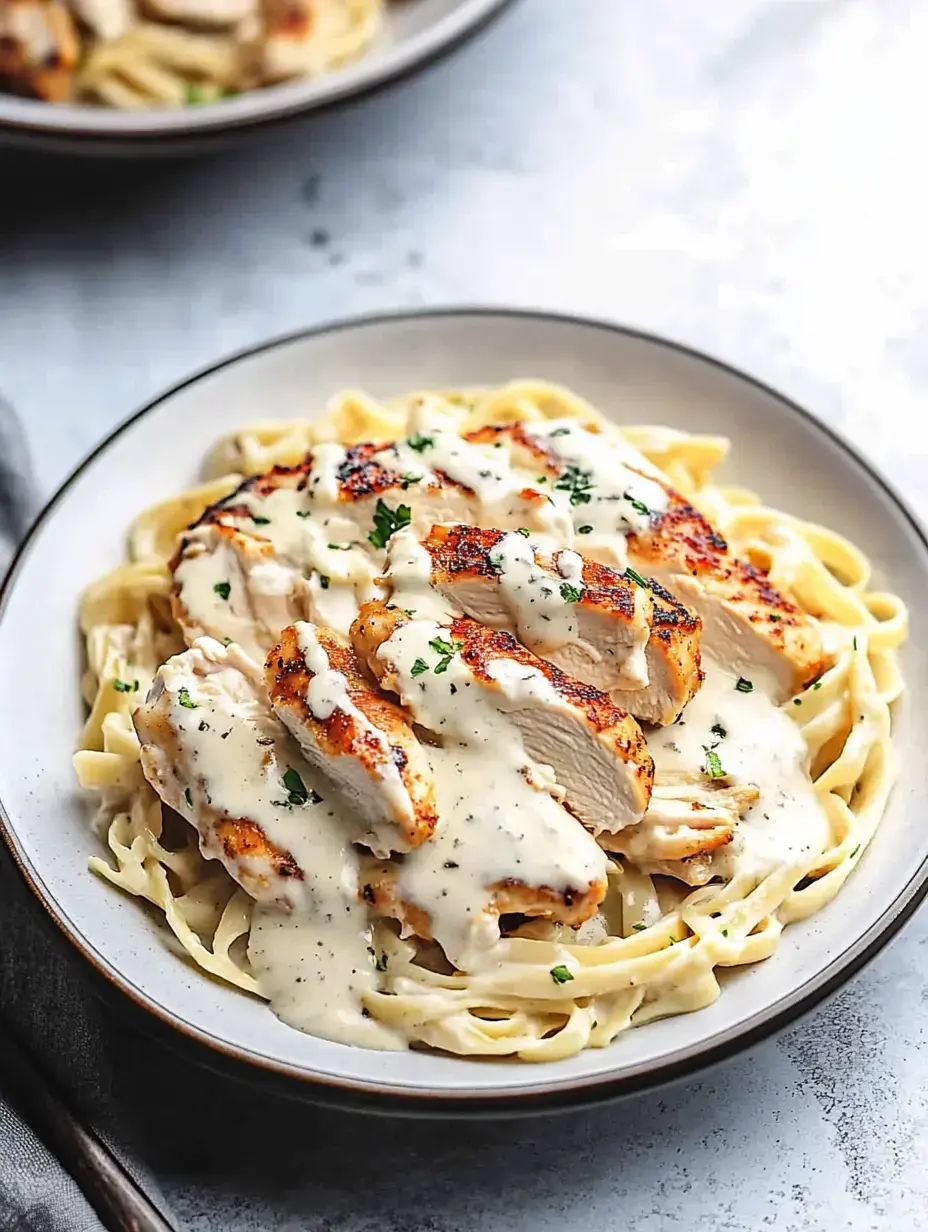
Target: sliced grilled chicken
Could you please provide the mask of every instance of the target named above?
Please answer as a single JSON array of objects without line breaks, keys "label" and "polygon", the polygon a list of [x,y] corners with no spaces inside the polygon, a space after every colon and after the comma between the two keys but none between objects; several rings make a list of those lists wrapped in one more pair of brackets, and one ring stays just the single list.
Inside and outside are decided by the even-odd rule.
[{"label": "sliced grilled chicken", "polygon": [[538,765],[552,767],[568,807],[592,833],[615,832],[641,818],[647,806],[654,766],[637,723],[594,687],[582,684],[528,651],[506,632],[491,630],[466,618],[453,618],[445,627],[428,620],[411,620],[405,611],[378,601],[365,605],[351,629],[352,642],[360,658],[387,689],[398,693],[419,724],[443,739],[473,735],[473,727],[488,720],[469,703],[479,696],[490,703],[490,710],[506,716],[521,736],[526,754]]},{"label": "sliced grilled chicken", "polygon": [[[477,924],[487,926],[487,941],[491,944],[498,936],[498,920],[501,915],[515,913],[536,918],[550,919],[575,928],[594,916],[605,895],[607,882],[604,877],[582,886],[558,892],[545,886],[529,886],[521,882],[505,880],[487,886],[483,920]],[[404,936],[412,935],[428,940],[435,940],[433,920],[429,911],[405,897],[401,883],[402,867],[394,862],[382,862],[362,869],[362,896],[377,914],[400,922]]]},{"label": "sliced grilled chicken", "polygon": [[437,821],[434,789],[429,763],[401,708],[372,687],[362,675],[352,647],[329,630],[302,621],[283,630],[280,643],[270,652],[266,667],[266,683],[274,709],[296,739],[308,760],[335,782],[368,827],[361,840],[378,856],[407,851],[430,838]]},{"label": "sliced grilled chicken", "polygon": [[204,855],[221,860],[233,878],[256,900],[247,949],[252,971],[277,1014],[285,1021],[318,1035],[368,1047],[397,1048],[402,1042],[366,1015],[363,998],[378,989],[379,977],[371,952],[371,915],[360,894],[360,857],[352,841],[360,827],[332,784],[306,762],[289,733],[270,708],[261,670],[236,647],[224,648],[213,639],[206,638],[162,666],[134,719],[141,742],[143,772],[163,800],[196,828]]},{"label": "sliced grilled chicken", "polygon": [[13,90],[52,102],[63,102],[70,96],[73,74],[79,58],[80,46],[76,27],[70,12],[61,0],[6,0],[0,7],[0,82],[5,81]]},{"label": "sliced grilled chicken", "polygon": [[710,855],[732,841],[738,821],[759,797],[759,790],[751,785],[730,785],[693,777],[689,781],[655,781],[648,810],[639,824],[627,828],[616,836],[602,836],[599,841],[608,850],[628,857],[643,872],[669,875],[692,885],[704,884],[712,875]]},{"label": "sliced grilled chicken", "polygon": [[[390,538],[405,527],[422,536],[437,522],[475,520],[483,513],[500,525],[552,525],[546,499],[538,492],[516,490],[516,480],[501,454],[495,466],[487,451],[439,431],[390,446],[363,444],[348,449],[336,444],[320,444],[297,466],[277,468],[248,480],[208,510],[184,535],[173,563],[177,617],[189,641],[204,634],[233,638],[262,659],[284,626],[306,616],[346,634],[361,602],[374,597],[378,562]],[[223,596],[227,582],[233,591],[232,612]],[[451,468],[453,475],[425,464],[425,459]],[[482,485],[479,493],[468,484]]]},{"label": "sliced grilled chicken", "polygon": [[[333,811],[327,799],[336,793],[308,764],[266,701],[261,670],[236,647],[224,648],[212,639],[203,639],[195,646],[160,667],[150,692],[132,716],[142,745],[141,762],[144,774],[162,800],[197,828],[204,856],[221,860],[232,876],[259,902],[295,907],[302,903],[306,867],[298,854],[271,838],[291,809],[306,812],[307,845],[324,842]],[[348,852],[352,835],[346,822],[339,840]]]},{"label": "sliced grilled chicken", "polygon": [[545,479],[553,501],[570,511],[576,532],[585,534],[584,552],[596,560],[627,566],[658,581],[703,620],[702,648],[757,681],[781,700],[793,695],[821,673],[827,664],[818,630],[813,621],[771,585],[763,573],[732,555],[724,539],[695,508],[688,504],[631,445],[604,436],[596,425],[548,421],[482,429],[468,438],[484,443],[494,439],[508,447],[515,464],[535,470],[539,487]]},{"label": "sliced grilled chicken", "polygon": [[466,615],[491,627],[513,631],[524,645],[581,682],[594,685],[636,718],[663,724],[674,721],[700,684],[699,620],[662,589],[649,590],[608,567],[585,559],[572,550],[545,554],[531,534],[458,526],[433,528],[423,545],[432,560],[428,583]]}]

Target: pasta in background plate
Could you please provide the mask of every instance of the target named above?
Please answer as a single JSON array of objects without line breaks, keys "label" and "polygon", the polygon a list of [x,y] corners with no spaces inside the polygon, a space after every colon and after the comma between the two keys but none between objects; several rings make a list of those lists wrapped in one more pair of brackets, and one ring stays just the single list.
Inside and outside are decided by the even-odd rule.
[{"label": "pasta in background plate", "polygon": [[0,8],[0,86],[52,102],[83,101],[124,109],[171,107],[206,103],[276,82],[322,74],[364,54],[379,37],[385,0],[6,0]]},{"label": "pasta in background plate", "polygon": [[[670,486],[711,522],[737,555],[760,572],[822,637],[823,663],[779,709],[731,664],[707,665],[707,685],[678,715],[683,724],[645,729],[658,767],[654,785],[678,782],[673,760],[704,739],[696,719],[719,695],[746,724],[769,723],[777,739],[796,740],[808,765],[808,823],[810,839],[786,857],[741,861],[739,840],[691,862],[610,853],[602,903],[577,932],[556,918],[503,917],[503,933],[468,970],[448,960],[439,942],[407,917],[403,926],[375,912],[365,919],[371,968],[358,998],[360,1012],[383,1033],[373,1047],[423,1045],[467,1056],[513,1055],[528,1061],[553,1060],[611,1043],[627,1027],[708,1005],[720,994],[719,971],[769,958],[785,926],[818,910],[836,894],[862,857],[881,819],[894,776],[890,707],[904,687],[895,654],[906,634],[906,609],[894,595],[870,590],[870,562],[841,535],[771,508],[745,489],[717,486],[712,475],[728,451],[726,440],[653,426],[616,427],[571,392],[537,381],[516,381],[502,388],[419,394],[382,404],[355,390],[339,394],[318,421],[255,424],[220,440],[207,460],[203,484],[141,513],[129,530],[129,560],[87,588],[79,615],[88,653],[83,689],[89,712],[75,760],[80,783],[100,797],[96,824],[110,855],[92,860],[94,872],[162,910],[175,948],[212,975],[254,995],[269,997],[269,983],[248,957],[256,900],[218,859],[203,855],[196,830],[160,799],[143,772],[132,714],[168,660],[186,650],[177,618],[171,562],[183,531],[252,475],[301,464],[308,449],[419,439],[423,405],[462,435],[512,425],[588,424]],[[737,763],[745,734],[715,721],[696,768],[709,789],[740,781],[722,762]],[[767,835],[761,816],[771,793],[762,782],[759,803],[743,806],[735,833]],[[586,487],[572,474],[569,509],[561,478],[557,504],[580,521],[593,506]],[[302,781],[286,812],[292,819],[308,796]],[[409,886],[414,852],[398,862]],[[362,583],[325,577],[325,590]],[[220,645],[205,654],[224,661]],[[567,545],[581,553],[585,537]]]}]

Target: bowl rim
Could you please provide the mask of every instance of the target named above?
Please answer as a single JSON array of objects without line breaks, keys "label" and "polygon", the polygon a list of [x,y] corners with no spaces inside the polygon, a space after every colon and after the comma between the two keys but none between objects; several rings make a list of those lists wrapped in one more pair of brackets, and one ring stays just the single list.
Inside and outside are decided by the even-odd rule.
[{"label": "bowl rim", "polygon": [[325,111],[347,101],[372,95],[438,61],[484,29],[508,7],[512,0],[462,0],[459,7],[412,36],[384,49],[376,60],[373,51],[352,62],[313,78],[300,79],[252,91],[202,107],[153,109],[139,112],[96,107],[84,104],[54,104],[0,92],[0,134],[41,137],[84,138],[97,142],[118,144],[129,139],[147,143],[246,131],[250,132],[310,112]]},{"label": "bowl rim", "polygon": [[[49,918],[111,988],[127,996],[159,1028],[166,1027],[213,1053],[212,1065],[226,1061],[236,1062],[244,1077],[261,1075],[290,1087],[289,1094],[296,1094],[294,1078],[302,1084],[301,1095],[314,1101],[390,1114],[480,1116],[487,1114],[513,1116],[591,1106],[666,1085],[694,1075],[768,1039],[832,996],[888,944],[928,896],[928,855],[912,873],[876,921],[856,941],[792,991],[752,1015],[742,1027],[678,1050],[663,1062],[637,1072],[614,1077],[593,1076],[553,1090],[470,1094],[466,1091],[428,1092],[375,1088],[369,1082],[315,1072],[226,1043],[185,1020],[138,989],[127,976],[110,965],[43,889],[41,878],[18,843],[16,829],[0,799],[0,832],[19,870]],[[596,330],[645,342],[711,366],[773,398],[828,439],[841,455],[860,466],[906,523],[928,558],[928,537],[918,517],[878,469],[832,427],[776,389],[720,359],[674,339],[597,317],[528,308],[463,305],[379,312],[332,320],[283,334],[225,356],[171,386],[124,419],[79,462],[44,505],[15,554],[0,585],[0,620],[35,538],[71,485],[113,442],[151,412],[189,386],[239,362],[284,346],[338,332],[425,319],[502,318]]]}]

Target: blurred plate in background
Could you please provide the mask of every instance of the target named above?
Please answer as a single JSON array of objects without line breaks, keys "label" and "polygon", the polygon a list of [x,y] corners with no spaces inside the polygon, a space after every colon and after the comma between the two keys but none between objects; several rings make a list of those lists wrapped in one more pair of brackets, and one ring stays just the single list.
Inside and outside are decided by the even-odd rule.
[{"label": "blurred plate in background", "polygon": [[467,39],[504,8],[510,0],[404,0],[390,5],[384,19],[384,31],[374,47],[359,59],[326,74],[249,92],[204,106],[125,111],[81,104],[52,104],[0,93],[0,144],[55,153],[129,156],[195,153],[290,118],[364,94],[412,73]]}]

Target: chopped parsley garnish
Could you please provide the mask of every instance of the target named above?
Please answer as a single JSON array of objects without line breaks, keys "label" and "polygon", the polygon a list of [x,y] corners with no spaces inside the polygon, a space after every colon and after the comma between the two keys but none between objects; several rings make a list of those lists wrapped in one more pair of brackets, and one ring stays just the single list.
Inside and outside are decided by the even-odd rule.
[{"label": "chopped parsley garnish", "polygon": [[817,680],[812,686],[813,691],[819,691],[822,687],[822,682]]},{"label": "chopped parsley garnish", "polygon": [[530,538],[530,529],[525,527],[517,528],[517,533],[526,538]]},{"label": "chopped parsley garnish", "polygon": [[450,642],[446,641],[439,636],[430,640],[429,646],[438,653],[444,655],[453,655],[456,650],[460,648],[460,643],[456,646]]},{"label": "chopped parsley garnish", "polygon": [[504,568],[504,559],[501,553],[491,554],[488,559],[488,562],[490,566],[494,571],[496,575],[502,575]]},{"label": "chopped parsley garnish", "polygon": [[383,972],[387,970],[388,962],[387,954],[382,952],[375,960],[375,967],[378,972]]},{"label": "chopped parsley garnish", "polygon": [[269,524],[271,520],[268,517],[251,514],[251,519],[255,525],[265,525]]},{"label": "chopped parsley garnish", "polygon": [[742,693],[748,693],[752,692],[754,687],[752,681],[739,676],[735,686],[736,690]]},{"label": "chopped parsley garnish", "polygon": [[564,581],[560,587],[560,593],[565,602],[570,603],[578,603],[583,595],[580,589]]},{"label": "chopped parsley garnish", "polygon": [[309,518],[312,514],[312,510],[296,510],[296,516],[304,519]]},{"label": "chopped parsley garnish", "polygon": [[633,510],[643,516],[650,516],[651,512],[650,508],[643,502],[636,498],[627,491],[623,494],[625,498],[631,506]]},{"label": "chopped parsley garnish", "polygon": [[181,706],[188,709],[197,708],[197,703],[192,700],[189,691],[187,687],[181,687],[178,691],[178,699]]},{"label": "chopped parsley garnish", "polygon": [[191,789],[189,787],[187,787],[184,792],[184,798],[189,808],[193,805]]},{"label": "chopped parsley garnish", "polygon": [[574,976],[565,965],[561,964],[550,969],[550,974],[553,981],[557,984],[564,984],[574,980]]},{"label": "chopped parsley garnish", "polygon": [[638,585],[647,589],[648,588],[648,584],[644,577],[635,570],[627,566],[624,576],[630,579]]},{"label": "chopped parsley garnish", "polygon": [[640,922],[633,925],[634,931],[642,931],[646,930],[647,926],[645,923]]},{"label": "chopped parsley garnish", "polygon": [[569,434],[570,429],[566,427],[561,427],[556,429],[549,433],[549,436],[553,438]]},{"label": "chopped parsley garnish", "polygon": [[853,638],[852,643],[853,649],[855,652],[858,648],[856,634]]},{"label": "chopped parsley garnish", "polygon": [[421,453],[425,450],[434,446],[434,437],[417,434],[407,439],[407,445],[416,452]]},{"label": "chopped parsley garnish", "polygon": [[793,705],[796,706],[800,706],[803,704],[801,698],[794,698],[793,701]]},{"label": "chopped parsley garnish", "polygon": [[578,533],[584,535],[592,533],[593,529],[592,525],[583,525],[578,528]]},{"label": "chopped parsley garnish", "polygon": [[213,590],[223,601],[228,601],[231,593],[231,585],[229,581],[221,581],[214,584]]},{"label": "chopped parsley garnish", "polygon": [[857,856],[861,848],[859,843],[850,854],[850,858],[852,859]]},{"label": "chopped parsley garnish", "polygon": [[198,726],[198,731],[203,732],[209,730],[209,724],[205,720],[201,720]]},{"label": "chopped parsley garnish", "polygon": [[113,681],[113,687],[117,692],[124,693],[138,692],[140,687],[138,679],[131,684],[116,677]]},{"label": "chopped parsley garnish", "polygon": [[711,779],[718,779],[726,777],[726,773],[721,763],[719,755],[715,752],[713,747],[707,746],[703,746],[705,757],[705,762],[704,773]]},{"label": "chopped parsley garnish", "polygon": [[341,550],[346,551],[351,550],[352,544],[327,543],[327,549],[339,551]]},{"label": "chopped parsley garnish", "polygon": [[227,647],[232,644],[232,639],[228,637],[223,637],[222,642],[223,646]]},{"label": "chopped parsley garnish", "polygon": [[423,477],[410,474],[405,474],[401,480],[401,487],[405,492],[411,484],[420,483]]},{"label": "chopped parsley garnish", "polygon": [[378,499],[374,516],[375,528],[368,537],[370,542],[374,547],[383,549],[392,535],[398,530],[409,525],[411,520],[411,512],[409,506],[400,504],[394,512],[384,503],[382,499]]},{"label": "chopped parsley garnish", "polygon": [[589,503],[591,499],[591,473],[576,466],[568,466],[564,473],[559,477],[554,486],[556,490],[566,491],[570,493],[570,504],[574,506]]},{"label": "chopped parsley garnish", "polygon": [[727,731],[720,723],[716,723],[710,728],[711,733],[719,737],[719,739],[723,739],[727,737]]},{"label": "chopped parsley garnish", "polygon": [[209,101],[206,95],[202,83],[188,82],[185,88],[185,104],[189,106],[201,105]]},{"label": "chopped parsley garnish", "polygon": [[320,585],[323,590],[327,590],[330,584],[330,580],[328,576],[319,574],[319,579]]},{"label": "chopped parsley garnish", "polygon": [[421,675],[429,670],[428,665],[422,658],[417,658],[414,663],[411,669],[411,675],[414,677]]},{"label": "chopped parsley garnish", "polygon": [[728,929],[726,928],[721,930],[721,934],[722,936],[727,938],[728,936]]},{"label": "chopped parsley garnish", "polygon": [[548,478],[546,475],[542,475],[536,478],[536,482],[540,484],[548,483]]},{"label": "chopped parsley garnish", "polygon": [[301,806],[307,803],[318,804],[322,799],[315,790],[307,789],[299,773],[292,768],[288,768],[282,777],[282,782],[288,793],[287,803],[296,806]]}]

